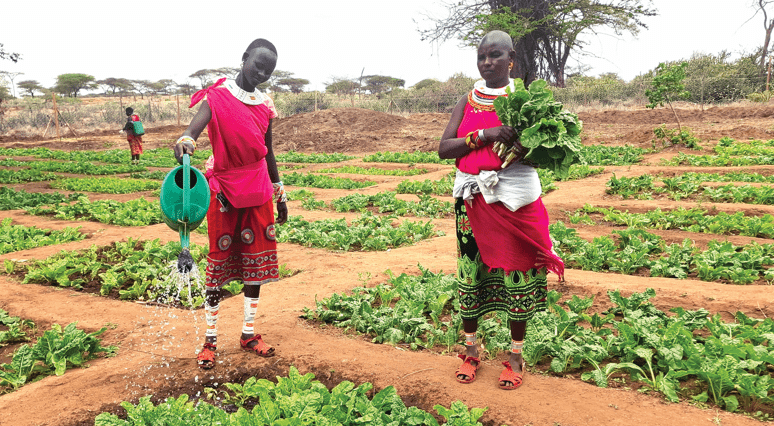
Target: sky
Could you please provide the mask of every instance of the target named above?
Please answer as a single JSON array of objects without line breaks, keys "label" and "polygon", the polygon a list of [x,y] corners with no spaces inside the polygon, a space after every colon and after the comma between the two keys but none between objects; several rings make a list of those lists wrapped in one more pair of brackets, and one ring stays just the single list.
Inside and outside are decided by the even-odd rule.
[{"label": "sky", "polygon": [[[13,0],[3,10],[7,17],[0,28],[0,40],[6,52],[19,52],[23,57],[18,63],[0,60],[0,71],[22,73],[13,81],[36,80],[45,87],[54,86],[57,74],[84,73],[99,79],[111,77],[154,81],[171,78],[178,83],[198,84],[198,80],[187,77],[201,68],[238,67],[244,50],[254,38],[266,38],[274,43],[279,53],[277,68],[311,81],[304,90],[322,90],[334,78],[354,78],[362,75],[386,75],[406,80],[406,88],[428,77],[444,81],[457,72],[477,78],[475,48],[461,46],[457,39],[438,44],[422,41],[418,29],[431,26],[426,17],[444,18],[448,13],[443,0],[216,0],[135,0],[120,3],[102,0]],[[643,18],[649,29],[642,29],[637,37],[627,33],[617,38],[607,29],[584,36],[586,55],[570,60],[569,66],[585,65],[587,76],[613,72],[627,81],[656,67],[659,62],[686,59],[696,52],[715,53],[726,50],[738,56],[741,51],[752,51],[763,43],[763,15],[753,16],[752,0],[652,0],[659,16]]]}]

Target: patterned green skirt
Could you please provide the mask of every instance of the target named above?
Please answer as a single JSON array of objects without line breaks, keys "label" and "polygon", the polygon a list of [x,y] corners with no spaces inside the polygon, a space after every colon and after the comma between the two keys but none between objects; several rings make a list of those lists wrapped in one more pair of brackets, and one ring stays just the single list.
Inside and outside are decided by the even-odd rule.
[{"label": "patterned green skirt", "polygon": [[547,281],[545,268],[538,269],[534,268],[525,272],[513,271],[507,274],[500,268],[490,270],[482,261],[465,208],[462,198],[457,198],[455,202],[456,227],[458,256],[458,282],[461,307],[461,316],[464,320],[477,319],[487,313],[494,311],[506,311],[510,321],[526,321],[532,318],[533,314],[546,309]]}]

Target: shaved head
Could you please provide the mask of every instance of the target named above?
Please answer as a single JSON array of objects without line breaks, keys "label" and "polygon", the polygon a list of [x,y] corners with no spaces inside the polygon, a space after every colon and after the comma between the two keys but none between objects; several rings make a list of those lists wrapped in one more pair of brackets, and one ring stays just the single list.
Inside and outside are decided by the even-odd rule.
[{"label": "shaved head", "polygon": [[492,44],[504,49],[507,51],[513,50],[513,44],[512,39],[506,32],[498,30],[493,30],[495,31],[488,32],[482,39],[478,47],[488,44]]}]

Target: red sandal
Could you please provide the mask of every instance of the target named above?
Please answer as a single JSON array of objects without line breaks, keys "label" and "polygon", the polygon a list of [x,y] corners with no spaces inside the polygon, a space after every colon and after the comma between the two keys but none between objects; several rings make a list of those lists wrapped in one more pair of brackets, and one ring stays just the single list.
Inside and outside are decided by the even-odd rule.
[{"label": "red sandal", "polygon": [[198,366],[202,369],[208,370],[214,367],[215,363],[215,354],[216,346],[209,343],[205,343],[203,349],[199,353],[197,357],[197,362]]},{"label": "red sandal", "polygon": [[[262,357],[270,357],[274,356],[274,348],[265,343],[262,339],[261,334],[257,334],[252,337],[246,340],[240,339],[240,345],[244,350],[253,351],[258,355]],[[256,345],[252,347],[248,347],[249,343],[254,341],[258,341]]]},{"label": "red sandal", "polygon": [[[510,363],[506,361],[502,363],[506,368],[502,372],[499,378],[499,385],[501,389],[506,390],[513,390],[521,386],[523,382],[523,373],[525,370],[526,364],[522,358],[522,372],[518,373],[514,372]],[[506,385],[505,383],[511,383],[510,385]]]},{"label": "red sandal", "polygon": [[[455,374],[455,378],[459,383],[466,384],[472,383],[476,378],[476,373],[479,366],[480,362],[479,358],[467,356],[459,353],[458,357],[462,359],[463,363],[460,367]],[[460,376],[465,375],[468,379],[461,379]]]}]

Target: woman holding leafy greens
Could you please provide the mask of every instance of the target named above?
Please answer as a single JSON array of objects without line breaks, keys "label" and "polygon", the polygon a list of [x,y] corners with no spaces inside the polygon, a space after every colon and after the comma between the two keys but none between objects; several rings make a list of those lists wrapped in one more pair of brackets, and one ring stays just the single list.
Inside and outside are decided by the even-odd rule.
[{"label": "woman holding leafy greens", "polygon": [[[509,319],[512,341],[509,360],[503,363],[505,367],[499,378],[499,387],[508,390],[517,389],[523,382],[524,363],[522,353],[527,322],[534,313],[545,309],[547,289],[546,275],[548,270],[563,277],[564,264],[553,250],[548,230],[549,218],[541,199],[541,186],[535,167],[521,160],[527,151],[520,146],[518,130],[502,124],[494,108],[494,99],[506,95],[505,87],[515,87],[509,76],[515,56],[510,35],[501,31],[493,31],[486,34],[478,46],[477,64],[482,80],[477,81],[472,91],[457,103],[440,142],[439,153],[440,158],[454,158],[458,168],[454,188],[458,246],[458,279],[466,352],[458,356],[464,360],[455,377],[461,383],[473,383],[480,362],[476,337],[478,318],[491,311],[506,311]],[[515,147],[515,157],[505,163],[494,150],[495,146]]]}]

